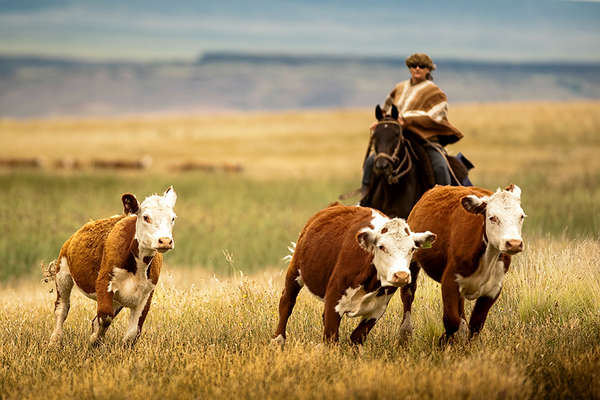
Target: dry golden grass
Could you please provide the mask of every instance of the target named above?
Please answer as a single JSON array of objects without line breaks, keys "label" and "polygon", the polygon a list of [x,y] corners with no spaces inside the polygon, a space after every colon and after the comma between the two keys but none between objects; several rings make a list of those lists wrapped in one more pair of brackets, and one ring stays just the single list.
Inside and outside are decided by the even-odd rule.
[{"label": "dry golden grass", "polygon": [[[73,119],[17,121],[13,120],[0,120],[1,156],[42,157],[47,162],[66,157],[76,157],[85,161],[96,157],[115,158],[139,158],[145,154],[153,157],[153,171],[163,171],[179,161],[203,161],[211,163],[240,162],[250,176],[274,178],[291,177],[347,177],[358,175],[368,138],[367,128],[375,118],[372,109],[351,110],[303,111],[278,113],[245,113],[192,116],[128,117],[108,119]],[[600,145],[600,102],[579,102],[575,103],[527,103],[454,105],[450,111],[451,121],[465,133],[465,138],[450,148],[451,152],[461,151],[469,156],[477,166],[474,174],[510,175],[522,168],[538,164],[549,164],[561,171],[561,180],[583,172],[600,170],[600,158],[594,156]]]},{"label": "dry golden grass", "polygon": [[396,296],[362,348],[354,349],[347,338],[358,320],[345,318],[342,324],[340,345],[329,347],[321,344],[322,325],[321,321],[322,303],[305,291],[301,293],[288,327],[288,343],[283,352],[269,343],[277,318],[277,305],[283,281],[283,268],[271,267],[270,272],[219,279],[198,271],[166,269],[157,287],[153,305],[141,338],[134,349],[123,349],[119,343],[125,329],[126,315],[120,315],[110,329],[103,347],[91,350],[86,344],[96,303],[73,291],[71,312],[65,326],[65,344],[61,350],[48,349],[47,342],[53,324],[52,305],[55,295],[40,283],[30,281],[0,289],[0,311],[2,352],[0,356],[0,397],[17,399],[54,398],[303,398],[470,398],[474,399],[551,398],[599,398],[600,382],[596,377],[600,362],[600,244],[596,241],[580,241],[535,239],[523,254],[515,257],[500,299],[494,307],[479,338],[469,343],[442,349],[435,345],[442,329],[439,285],[428,278],[421,276],[413,313],[415,332],[410,343],[403,348],[397,341],[401,317],[401,297]]},{"label": "dry golden grass", "polygon": [[[415,336],[406,348],[397,344],[402,308],[397,295],[361,349],[351,348],[347,339],[357,320],[343,320],[340,346],[321,346],[321,303],[302,292],[288,327],[289,343],[282,353],[268,344],[276,322],[284,265],[276,263],[309,216],[341,192],[358,186],[372,110],[313,111],[202,116],[133,117],[97,120],[0,121],[0,157],[43,157],[48,163],[67,155],[81,159],[153,156],[151,170],[124,174],[101,173],[7,172],[1,173],[0,214],[0,252],[4,277],[22,275],[41,260],[50,261],[71,232],[92,216],[100,217],[120,211],[118,195],[131,190],[142,196],[174,183],[180,195],[176,232],[177,248],[168,257],[141,340],[134,349],[123,349],[120,345],[127,315],[118,316],[102,348],[88,349],[87,340],[96,304],[73,291],[71,312],[65,326],[65,346],[57,351],[46,348],[53,322],[52,307],[54,294],[32,277],[0,284],[0,398],[305,398],[600,398],[600,283],[600,103],[520,103],[452,106],[450,118],[466,135],[450,152],[463,151],[476,165],[472,181],[490,189],[513,182],[522,186],[524,208],[529,217],[525,225],[526,252],[515,257],[503,291],[477,341],[440,350],[436,343],[443,330],[439,286],[421,274],[414,312]],[[169,166],[183,161],[242,162],[246,171],[240,176],[170,173]],[[227,277],[226,270],[262,271],[246,276]],[[222,260],[224,249],[234,256],[230,266]],[[217,279],[200,267],[223,271]]]}]

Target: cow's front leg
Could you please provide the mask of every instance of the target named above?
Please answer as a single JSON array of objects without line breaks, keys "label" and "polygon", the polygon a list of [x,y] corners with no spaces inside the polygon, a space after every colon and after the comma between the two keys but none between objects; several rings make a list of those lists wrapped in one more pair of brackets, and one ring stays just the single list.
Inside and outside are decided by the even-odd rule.
[{"label": "cow's front leg", "polygon": [[403,305],[403,319],[400,328],[400,342],[403,343],[407,341],[412,335],[413,328],[411,318],[411,314],[412,306],[417,288],[417,281],[420,269],[416,262],[411,262],[410,266],[411,278],[411,283],[401,288],[401,297]]},{"label": "cow's front leg", "polygon": [[118,314],[122,310],[123,306],[119,305],[114,305],[112,315],[112,317],[106,317],[101,319],[98,315],[92,320],[92,333],[89,340],[91,346],[98,346],[104,338],[106,331]]},{"label": "cow's front leg", "polygon": [[131,309],[130,317],[127,331],[123,338],[123,345],[128,346],[134,345],[141,332],[142,327],[144,323],[149,310],[153,294],[153,290],[148,293],[148,295],[135,308]]},{"label": "cow's front leg", "polygon": [[335,309],[336,306],[339,300],[339,296],[326,296],[325,300],[324,319],[324,335],[323,340],[327,343],[334,343],[339,341],[339,327],[341,320],[341,315]]},{"label": "cow's front leg", "polygon": [[458,285],[453,276],[453,273],[448,273],[448,271],[452,269],[447,267],[446,272],[442,278],[442,290],[443,312],[443,320],[445,332],[440,339],[440,345],[447,344],[447,343],[459,329],[462,321],[461,315],[461,304],[465,305],[461,301],[461,296],[459,290]]},{"label": "cow's front leg", "polygon": [[108,290],[109,286],[109,279],[100,279],[100,277],[96,283],[97,309],[97,314],[92,323],[92,333],[89,340],[91,346],[97,346],[103,338],[105,333],[115,316],[115,312],[116,310],[120,311],[120,307],[114,305],[113,300],[113,293]]},{"label": "cow's front leg", "polygon": [[499,294],[495,298],[485,297],[479,297],[476,301],[475,305],[472,312],[469,324],[470,338],[479,333],[483,326],[487,317],[489,311],[499,296]]},{"label": "cow's front leg", "polygon": [[370,331],[374,326],[377,320],[377,319],[373,318],[368,319],[362,319],[361,321],[352,333],[350,337],[351,341],[354,345],[362,345],[367,336]]}]

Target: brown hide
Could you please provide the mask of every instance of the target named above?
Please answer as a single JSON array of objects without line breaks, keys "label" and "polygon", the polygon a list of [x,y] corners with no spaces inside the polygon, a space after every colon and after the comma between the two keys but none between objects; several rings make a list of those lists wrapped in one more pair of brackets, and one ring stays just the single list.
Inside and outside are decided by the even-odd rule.
[{"label": "brown hide", "polygon": [[[137,243],[134,239],[137,216],[121,216],[108,218],[88,222],[66,241],[61,250],[58,262],[59,267],[61,258],[66,256],[72,277],[77,285],[88,294],[95,294],[97,284],[107,288],[111,278],[112,268],[122,268],[134,273],[136,268],[133,254],[137,254]],[[156,285],[162,264],[162,255],[158,253],[153,258],[152,265],[149,272],[151,281]]]},{"label": "brown hide", "polygon": [[97,220],[88,222],[71,236],[65,243],[61,249],[58,261],[59,268],[62,258],[66,257],[72,277],[77,285],[88,294],[93,294],[95,291],[96,280],[99,273],[106,239],[113,228],[124,216],[120,216]]},{"label": "brown hide", "polygon": [[428,230],[436,234],[437,238],[431,249],[417,251],[413,259],[418,262],[430,277],[440,282],[450,256],[454,259],[453,264],[459,267],[454,273],[459,273],[464,276],[470,275],[476,270],[479,257],[483,252],[484,215],[468,213],[462,206],[460,200],[467,195],[488,196],[493,193],[488,190],[476,187],[464,187],[436,186],[423,195],[411,212],[407,221],[412,231],[424,231]]},{"label": "brown hide", "polygon": [[293,267],[299,271],[305,284],[312,293],[324,299],[328,287],[339,290],[340,295],[349,287],[356,287],[368,278],[369,273],[376,274],[375,268],[371,266],[372,255],[360,247],[356,239],[356,235],[359,230],[370,225],[372,217],[371,209],[338,205],[334,205],[321,211],[311,218],[303,230],[297,243],[294,255]]},{"label": "brown hide", "polygon": [[[337,204],[333,204],[317,213],[308,221],[300,235],[286,275],[285,286],[279,304],[279,322],[273,339],[283,346],[285,342],[287,321],[295,304],[297,295],[302,287],[301,282],[314,294],[322,298],[325,302],[323,316],[325,341],[337,341],[339,337],[339,326],[342,315],[335,309],[347,289],[362,286],[363,290],[368,293],[377,291],[376,296],[391,295],[396,291],[397,287],[387,287],[383,290],[375,267],[372,263],[373,255],[362,248],[357,241],[357,233],[364,227],[374,228],[371,224],[374,212],[379,212],[370,208],[350,207]],[[350,337],[353,344],[361,344],[376,322],[376,318],[363,318]]]},{"label": "brown hide", "polygon": [[[410,213],[407,222],[413,231],[430,231],[436,234],[437,239],[428,251],[417,250],[412,259],[433,279],[442,283],[443,318],[446,331],[441,341],[448,340],[459,328],[462,319],[465,319],[464,308],[464,299],[460,294],[455,274],[467,277],[475,273],[486,248],[484,241],[485,227],[485,214],[474,214],[465,210],[460,202],[462,198],[469,195],[480,197],[494,194],[488,190],[476,187],[437,186],[425,193]],[[489,310],[496,299],[482,296],[477,299],[471,315],[469,326],[471,336],[482,328]],[[511,257],[506,254],[500,254],[499,259],[503,261],[505,271],[509,268]]]}]

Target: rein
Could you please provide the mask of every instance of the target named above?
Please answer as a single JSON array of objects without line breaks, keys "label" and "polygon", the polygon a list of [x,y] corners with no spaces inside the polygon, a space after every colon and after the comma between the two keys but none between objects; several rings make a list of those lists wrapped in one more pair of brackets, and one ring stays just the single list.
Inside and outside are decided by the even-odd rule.
[{"label": "rein", "polygon": [[[405,175],[410,172],[413,166],[412,160],[409,153],[415,154],[410,141],[407,141],[401,134],[395,148],[391,156],[389,154],[381,152],[375,154],[375,160],[383,158],[391,162],[392,165],[398,164],[387,177],[388,184],[395,184]],[[366,159],[370,153],[374,139],[374,134],[371,135],[365,158]],[[400,124],[396,121],[381,121],[376,126],[383,124],[391,124],[398,125],[400,130]],[[402,149],[403,151],[402,159],[400,159],[399,154]]]}]

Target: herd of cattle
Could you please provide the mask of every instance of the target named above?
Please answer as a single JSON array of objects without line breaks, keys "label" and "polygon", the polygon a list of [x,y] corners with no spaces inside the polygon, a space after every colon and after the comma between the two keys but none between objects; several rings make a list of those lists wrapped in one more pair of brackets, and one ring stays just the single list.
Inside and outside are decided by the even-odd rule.
[{"label": "herd of cattle", "polygon": [[[464,311],[464,298],[476,301],[468,325],[469,336],[480,332],[491,307],[498,297],[512,256],[523,249],[521,230],[525,216],[520,204],[521,190],[514,184],[494,192],[474,187],[435,186],[418,201],[407,219],[391,218],[374,209],[335,203],[315,214],[305,225],[293,250],[279,306],[279,320],[272,342],[283,346],[286,339],[286,326],[299,292],[304,286],[324,303],[324,341],[338,341],[340,320],[343,316],[360,317],[360,322],[351,335],[352,344],[362,343],[379,318],[383,315],[392,296],[400,288],[404,311],[400,334],[406,338],[412,331],[411,308],[417,286],[417,276],[421,268],[433,279],[441,283],[445,332],[440,340],[447,343],[457,332],[466,333],[467,327]],[[176,216],[174,211],[177,195],[171,186],[161,195],[148,196],[140,205],[134,194],[122,195],[124,214],[89,222],[73,234],[62,246],[58,258],[49,265],[56,284],[55,326],[50,343],[57,346],[62,342],[63,325],[69,311],[71,290],[75,284],[88,297],[97,301],[97,314],[92,323],[91,345],[99,344],[112,321],[124,306],[130,309],[129,325],[123,339],[124,344],[132,345],[139,337],[162,266],[162,254],[174,247],[172,230]]]}]

